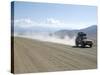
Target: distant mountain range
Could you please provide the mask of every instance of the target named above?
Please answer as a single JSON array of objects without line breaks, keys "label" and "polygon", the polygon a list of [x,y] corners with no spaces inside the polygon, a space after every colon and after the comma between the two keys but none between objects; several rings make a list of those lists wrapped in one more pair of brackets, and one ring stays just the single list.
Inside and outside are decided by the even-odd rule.
[{"label": "distant mountain range", "polygon": [[53,34],[61,38],[65,38],[63,37],[68,36],[71,38],[77,35],[78,32],[85,32],[86,33],[88,38],[93,39],[95,39],[96,41],[97,35],[97,25],[93,25],[91,26],[83,29],[75,30],[68,30],[66,29],[57,31]]},{"label": "distant mountain range", "polygon": [[50,27],[52,28],[48,27],[39,27],[37,26],[29,28],[24,28],[16,27],[12,26],[12,29],[14,29],[14,33],[21,34],[21,35],[24,34],[39,33],[42,34],[40,33],[46,34],[44,33],[54,35],[60,38],[64,38],[66,36],[70,37],[71,38],[72,38],[77,35],[78,32],[85,32],[90,39],[96,39],[97,37],[97,25],[92,25],[92,26],[82,29],[77,30],[79,29],[73,30],[63,29],[55,28]]},{"label": "distant mountain range", "polygon": [[14,29],[14,33],[22,34],[29,33],[29,34],[32,33],[44,33],[42,32],[47,33],[52,33],[59,30],[59,29],[51,27],[47,27],[37,26],[25,28],[17,27],[18,26],[14,27],[12,25],[12,29]]}]

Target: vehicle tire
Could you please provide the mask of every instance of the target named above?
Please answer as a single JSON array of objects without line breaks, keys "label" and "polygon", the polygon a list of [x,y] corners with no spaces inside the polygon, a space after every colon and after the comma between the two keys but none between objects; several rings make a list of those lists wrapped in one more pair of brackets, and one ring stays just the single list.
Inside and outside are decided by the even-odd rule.
[{"label": "vehicle tire", "polygon": [[85,46],[84,42],[82,42],[81,45],[82,48],[86,47]]},{"label": "vehicle tire", "polygon": [[89,46],[91,49],[92,45],[92,44],[90,44]]},{"label": "vehicle tire", "polygon": [[79,44],[76,40],[76,47],[80,46],[79,45]]}]

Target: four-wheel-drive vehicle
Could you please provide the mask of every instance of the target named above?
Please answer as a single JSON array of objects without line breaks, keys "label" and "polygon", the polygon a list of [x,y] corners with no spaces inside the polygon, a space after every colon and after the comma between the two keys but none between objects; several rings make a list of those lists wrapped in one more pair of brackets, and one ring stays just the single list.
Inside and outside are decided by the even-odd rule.
[{"label": "four-wheel-drive vehicle", "polygon": [[93,43],[92,40],[87,39],[86,34],[83,32],[78,32],[75,42],[77,47],[92,47]]}]

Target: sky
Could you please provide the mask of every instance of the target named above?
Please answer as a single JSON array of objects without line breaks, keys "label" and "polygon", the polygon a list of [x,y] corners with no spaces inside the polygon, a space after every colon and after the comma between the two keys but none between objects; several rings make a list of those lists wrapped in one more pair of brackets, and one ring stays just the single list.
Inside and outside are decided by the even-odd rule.
[{"label": "sky", "polygon": [[63,4],[48,3],[44,3],[28,2],[20,2],[16,1],[18,2],[14,2],[14,25],[17,26],[24,28],[32,27],[36,26],[49,27],[61,28],[72,29],[80,29],[85,28],[92,25],[97,25],[97,7],[95,6],[79,5]]}]

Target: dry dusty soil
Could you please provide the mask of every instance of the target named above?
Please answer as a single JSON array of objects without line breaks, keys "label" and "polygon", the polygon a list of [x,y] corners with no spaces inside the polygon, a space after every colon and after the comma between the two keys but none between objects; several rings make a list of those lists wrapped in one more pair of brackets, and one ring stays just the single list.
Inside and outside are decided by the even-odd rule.
[{"label": "dry dusty soil", "polygon": [[96,47],[88,48],[76,48],[71,46],[59,44],[47,42],[43,42],[35,40],[29,39],[18,37],[14,37],[14,73],[18,74],[19,73],[24,73],[41,72],[45,72],[58,71],[75,70],[93,69],[97,68],[97,51]]}]

